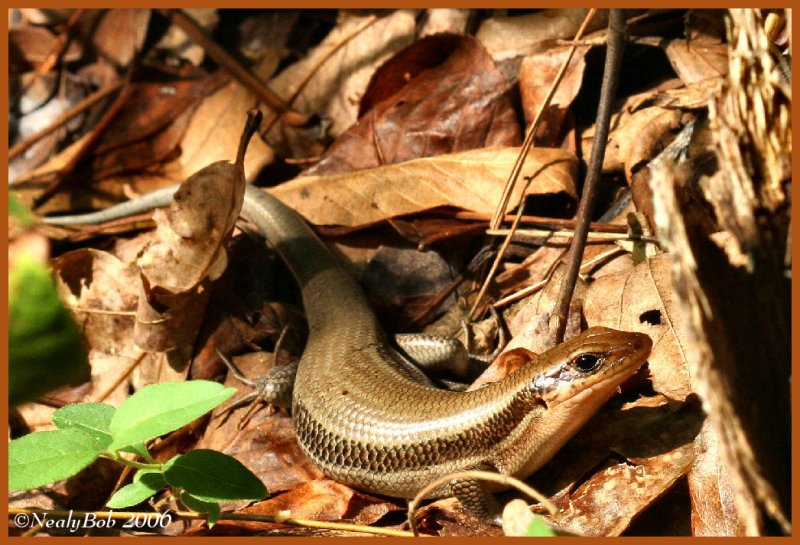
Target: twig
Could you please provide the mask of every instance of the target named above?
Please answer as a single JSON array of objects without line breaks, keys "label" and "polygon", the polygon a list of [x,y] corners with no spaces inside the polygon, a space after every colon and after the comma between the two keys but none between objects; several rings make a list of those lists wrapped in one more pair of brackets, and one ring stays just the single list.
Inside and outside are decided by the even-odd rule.
[{"label": "twig", "polygon": [[35,134],[30,135],[13,146],[9,151],[8,159],[11,160],[27,150],[45,137],[51,134],[75,117],[93,106],[101,100],[120,89],[122,85],[122,81],[120,80],[96,91],[66,111],[48,126]]},{"label": "twig", "polygon": [[[553,81],[549,90],[533,122],[529,128],[524,142],[504,188],[500,201],[490,224],[490,228],[499,228],[502,219],[505,215],[512,190],[518,178],[527,155],[534,142],[534,135],[545,110],[549,105],[561,80],[578,46],[573,44],[569,50],[567,56]],[[504,249],[508,247],[510,240],[510,236],[498,252],[494,262],[481,287],[470,311],[470,317],[474,315],[490,284],[504,254]],[[591,8],[575,35],[573,40],[580,40],[589,23],[596,13],[596,9]]]},{"label": "twig", "polygon": [[[491,306],[497,309],[528,296],[538,291],[544,287],[550,279],[551,274],[547,274],[544,279],[508,295],[494,302]],[[585,274],[596,265],[601,262],[612,257],[627,252],[621,247],[617,246],[607,251],[600,254],[582,263],[580,270],[581,274]]]},{"label": "twig", "polygon": [[70,41],[72,30],[84,12],[83,8],[73,11],[65,25],[64,29],[58,36],[43,60],[36,68],[32,77],[28,83],[23,89],[23,93],[37,80],[44,74],[50,71],[56,64],[66,50]]},{"label": "twig", "polygon": [[576,218],[576,228],[568,256],[567,267],[551,320],[555,320],[553,327],[553,345],[561,343],[566,329],[569,306],[576,282],[596,197],[597,182],[599,181],[608,136],[611,110],[619,75],[626,28],[625,20],[620,9],[610,9],[606,58],[596,121],[592,150],[587,168],[587,174]]},{"label": "twig", "polygon": [[[631,235],[627,233],[601,232],[588,233],[588,239],[594,241],[607,241],[626,240],[655,243],[659,240],[653,236],[635,235]],[[517,229],[513,235],[517,237],[553,237],[566,238],[570,239],[574,238],[574,231],[565,230],[543,229]],[[510,229],[489,229],[485,233],[490,236],[507,236],[512,233]]]},{"label": "twig", "polygon": [[[574,229],[576,223],[574,219],[566,219],[522,214],[520,223],[533,225],[547,229],[551,228],[556,229]],[[626,226],[617,224],[597,222],[590,222],[590,229],[597,232],[620,233],[628,232]],[[459,210],[450,215],[454,219],[472,220],[483,221],[490,221],[490,217],[488,214],[464,210]],[[502,221],[513,221],[516,215],[506,214]]]},{"label": "twig", "polygon": [[121,84],[122,90],[109,107],[78,150],[68,163],[58,172],[56,177],[34,201],[34,208],[38,207],[49,200],[56,192],[65,178],[73,174],[77,167],[87,156],[97,143],[105,130],[122,110],[132,94],[131,82],[135,71],[132,67],[128,72],[125,79]]},{"label": "twig", "polygon": [[308,122],[308,116],[292,110],[286,102],[278,96],[215,42],[207,36],[204,30],[189,16],[180,9],[158,9],[160,13],[183,31],[194,41],[204,49],[212,59],[226,70],[244,86],[256,95],[263,102],[273,109],[281,113],[283,121],[289,126],[301,126]]},{"label": "twig", "polygon": [[[535,132],[538,128],[543,113],[549,105],[562,78],[578,46],[577,43],[573,43],[568,52],[566,57],[553,81],[549,90],[533,122],[529,128],[521,150],[504,189],[500,203],[490,224],[491,228],[497,228],[506,210],[512,189],[516,182],[527,154],[533,145]],[[573,42],[579,41],[595,14],[597,10],[592,7],[574,36]]]}]

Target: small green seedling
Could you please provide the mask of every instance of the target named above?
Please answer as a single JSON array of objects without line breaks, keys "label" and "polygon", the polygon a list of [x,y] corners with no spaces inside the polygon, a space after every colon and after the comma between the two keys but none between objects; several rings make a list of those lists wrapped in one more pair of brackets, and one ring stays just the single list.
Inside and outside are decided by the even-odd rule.
[{"label": "small green seedling", "polygon": [[[107,503],[107,507],[117,509],[133,506],[146,500],[168,485],[187,508],[208,514],[209,525],[213,525],[220,516],[219,502],[246,500],[260,500],[267,496],[267,490],[261,481],[236,459],[213,450],[194,450],[161,463],[154,460],[145,446],[145,442],[180,428],[208,412],[228,399],[236,391],[213,382],[198,380],[182,382],[168,382],[144,387],[116,408],[102,403],[69,404],[55,412],[51,418],[57,430],[32,433],[9,442],[9,490],[24,490],[38,487],[73,476],[101,456],[137,469],[132,482],[118,490]],[[124,452],[138,454],[145,462],[134,461],[122,456]]]}]

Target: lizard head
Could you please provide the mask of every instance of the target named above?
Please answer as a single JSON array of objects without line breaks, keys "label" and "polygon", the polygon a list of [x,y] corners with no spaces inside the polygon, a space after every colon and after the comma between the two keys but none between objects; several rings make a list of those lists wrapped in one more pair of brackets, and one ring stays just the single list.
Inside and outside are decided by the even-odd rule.
[{"label": "lizard head", "polygon": [[580,403],[581,409],[593,411],[612,395],[618,386],[637,371],[646,360],[652,347],[652,340],[646,334],[619,331],[603,327],[593,327],[574,338],[560,345],[551,353],[550,364],[535,377],[532,388],[550,409],[561,404],[571,406]]}]

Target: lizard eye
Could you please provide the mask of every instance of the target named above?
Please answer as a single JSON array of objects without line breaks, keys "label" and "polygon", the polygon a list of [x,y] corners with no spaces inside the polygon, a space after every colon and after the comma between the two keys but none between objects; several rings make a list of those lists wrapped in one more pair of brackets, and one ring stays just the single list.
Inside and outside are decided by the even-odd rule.
[{"label": "lizard eye", "polygon": [[596,354],[588,353],[586,354],[582,354],[573,360],[573,364],[577,370],[583,373],[588,373],[597,369],[602,361],[602,357]]}]

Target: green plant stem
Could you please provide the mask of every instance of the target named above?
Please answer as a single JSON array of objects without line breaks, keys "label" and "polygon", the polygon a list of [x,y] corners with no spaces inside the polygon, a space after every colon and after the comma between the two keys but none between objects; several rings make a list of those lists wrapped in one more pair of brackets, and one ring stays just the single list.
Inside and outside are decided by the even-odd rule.
[{"label": "green plant stem", "polygon": [[139,469],[162,471],[164,470],[164,465],[160,463],[144,463],[126,459],[118,454],[111,455],[107,454],[101,456],[117,462],[134,468]]}]

